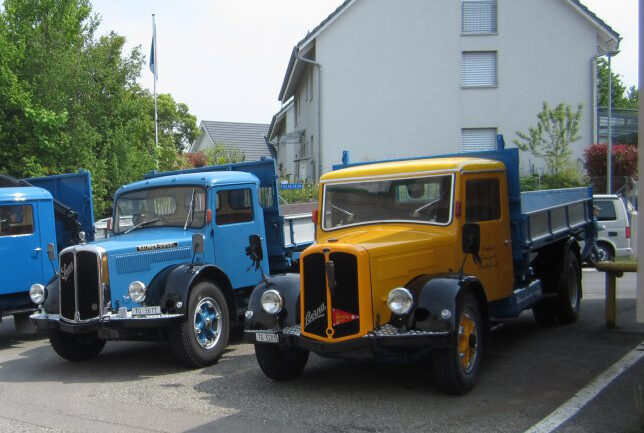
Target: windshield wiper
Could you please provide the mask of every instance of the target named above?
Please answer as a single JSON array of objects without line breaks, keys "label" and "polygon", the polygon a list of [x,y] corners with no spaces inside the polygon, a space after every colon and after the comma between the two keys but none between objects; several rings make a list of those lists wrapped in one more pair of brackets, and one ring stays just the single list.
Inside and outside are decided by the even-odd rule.
[{"label": "windshield wiper", "polygon": [[329,202],[329,204],[332,208],[345,214],[350,218],[353,219],[355,215],[355,214],[348,211],[344,209],[340,208],[336,206],[331,202]]},{"label": "windshield wiper", "polygon": [[439,198],[437,199],[425,204],[417,209],[413,212],[414,215],[419,216],[421,212],[433,206],[438,203],[443,199]]},{"label": "windshield wiper", "polygon": [[190,208],[184,225],[184,230],[186,230],[188,225],[188,224],[189,219],[191,224],[192,223],[193,217],[193,213],[195,194],[195,188],[193,188],[192,192]]},{"label": "windshield wiper", "polygon": [[160,218],[157,218],[155,219],[144,221],[132,227],[124,232],[124,234],[127,234],[137,229],[150,224],[160,221]]}]

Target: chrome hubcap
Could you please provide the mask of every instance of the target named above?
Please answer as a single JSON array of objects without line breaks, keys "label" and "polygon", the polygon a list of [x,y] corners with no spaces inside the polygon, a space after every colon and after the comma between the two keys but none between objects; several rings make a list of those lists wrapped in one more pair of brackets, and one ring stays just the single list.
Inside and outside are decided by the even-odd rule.
[{"label": "chrome hubcap", "polygon": [[210,297],[201,299],[195,310],[194,317],[194,325],[195,337],[200,346],[207,350],[212,349],[217,343],[221,335],[222,319],[221,311],[217,302]]}]

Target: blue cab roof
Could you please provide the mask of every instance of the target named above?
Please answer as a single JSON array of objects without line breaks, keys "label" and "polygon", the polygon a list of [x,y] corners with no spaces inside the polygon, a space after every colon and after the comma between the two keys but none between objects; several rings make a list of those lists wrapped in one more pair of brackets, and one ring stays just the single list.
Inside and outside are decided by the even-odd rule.
[{"label": "blue cab roof", "polygon": [[120,187],[115,194],[119,195],[131,191],[148,188],[164,186],[183,185],[202,185],[208,187],[219,185],[242,184],[254,183],[259,187],[259,179],[255,176],[247,172],[229,171],[218,171],[216,172],[206,172],[179,174],[170,175],[157,177],[136,182]]},{"label": "blue cab roof", "polygon": [[36,187],[5,187],[0,189],[0,201],[5,203],[10,202],[12,203],[32,200],[47,200],[51,201],[53,199],[51,194],[47,190]]}]

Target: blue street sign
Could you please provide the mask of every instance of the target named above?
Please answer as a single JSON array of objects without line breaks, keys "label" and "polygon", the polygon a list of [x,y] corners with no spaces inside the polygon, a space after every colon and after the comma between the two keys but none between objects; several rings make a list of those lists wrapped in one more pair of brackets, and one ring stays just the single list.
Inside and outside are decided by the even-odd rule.
[{"label": "blue street sign", "polygon": [[301,183],[287,184],[289,183],[282,183],[284,184],[280,184],[280,189],[289,190],[299,190],[303,189],[303,184]]}]

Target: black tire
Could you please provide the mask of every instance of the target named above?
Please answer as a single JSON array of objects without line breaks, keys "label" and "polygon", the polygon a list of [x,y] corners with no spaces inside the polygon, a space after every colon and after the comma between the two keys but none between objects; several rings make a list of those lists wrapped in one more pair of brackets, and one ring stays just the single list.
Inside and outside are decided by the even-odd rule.
[{"label": "black tire", "polygon": [[554,299],[543,299],[534,305],[532,309],[533,315],[537,323],[546,326],[551,325],[555,322],[557,317],[556,312],[556,303]]},{"label": "black tire", "polygon": [[[186,320],[169,330],[170,343],[175,357],[186,366],[193,368],[197,368],[215,364],[220,358],[228,344],[230,331],[230,317],[225,296],[218,286],[209,281],[204,281],[197,284],[192,288],[188,304],[188,314]],[[199,335],[195,330],[202,325]],[[199,306],[200,312],[196,314]]]},{"label": "black tire", "polygon": [[74,362],[85,361],[97,357],[104,347],[106,342],[98,337],[97,332],[82,334],[71,334],[62,332],[58,330],[52,330],[50,333],[50,342],[53,348],[58,355],[67,360]]},{"label": "black tire", "polygon": [[595,258],[596,262],[605,261],[614,261],[614,254],[611,246],[603,242],[599,242],[597,243],[598,255],[596,259]]},{"label": "black tire", "polygon": [[572,250],[568,250],[566,256],[562,270],[561,278],[558,297],[556,299],[557,309],[556,307],[558,321],[563,324],[568,324],[576,321],[579,313],[582,292],[581,279],[581,270],[578,258]]},{"label": "black tire", "polygon": [[293,346],[282,346],[274,344],[267,344],[255,343],[255,353],[259,366],[266,376],[276,381],[284,381],[292,379],[301,375],[307,363],[309,356],[309,351]]},{"label": "black tire", "polygon": [[[432,358],[434,377],[440,390],[449,394],[462,395],[473,389],[478,380],[480,368],[480,362],[484,346],[483,330],[480,308],[477,299],[472,293],[466,292],[458,301],[456,311],[456,318],[457,328],[450,348],[434,351]],[[473,322],[474,326],[473,332],[468,332],[463,325],[469,322]],[[460,359],[466,359],[467,365]],[[458,351],[466,347],[462,353]]]}]

